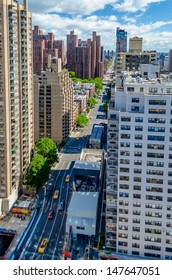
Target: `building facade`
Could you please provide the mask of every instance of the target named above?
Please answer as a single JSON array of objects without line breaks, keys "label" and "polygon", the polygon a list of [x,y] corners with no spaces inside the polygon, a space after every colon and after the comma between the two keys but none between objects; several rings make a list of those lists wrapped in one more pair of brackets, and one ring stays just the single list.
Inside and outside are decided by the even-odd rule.
[{"label": "building facade", "polygon": [[157,53],[155,51],[149,52],[145,51],[141,53],[127,52],[121,52],[117,54],[116,59],[116,69],[117,73],[119,73],[123,71],[131,71],[136,70],[136,71],[140,69],[140,64],[149,64],[154,63],[152,62],[156,60]]},{"label": "building facade", "polygon": [[87,39],[87,41],[82,41],[80,38],[78,41],[78,36],[73,33],[75,32],[71,30],[70,35],[67,35],[67,68],[69,71],[73,71],[75,72],[77,77],[84,79],[88,79],[98,77],[103,77],[104,71],[104,65],[103,48],[101,45],[101,38],[99,34],[98,36],[94,30],[92,34],[92,39]]},{"label": "building facade", "polygon": [[129,52],[134,53],[142,53],[142,47],[143,39],[136,36],[134,37],[129,39]]},{"label": "building facade", "polygon": [[18,189],[22,184],[23,176],[26,172],[30,161],[32,151],[34,146],[33,117],[33,106],[32,53],[32,19],[31,14],[28,10],[28,0],[23,1],[23,5],[19,5],[18,1],[6,0],[0,0],[0,17],[1,21],[0,30],[1,35],[0,40],[1,49],[0,50],[0,212],[8,211],[17,198],[18,196]]},{"label": "building facade", "polygon": [[34,26],[33,33],[33,68],[34,74],[36,74],[40,75],[41,71],[45,71],[48,67],[48,56],[51,55],[51,57],[61,58],[62,67],[65,63],[65,56],[64,41],[60,40],[55,40],[55,38],[54,33],[43,34],[43,33],[39,26]]},{"label": "building facade", "polygon": [[76,47],[78,47],[78,35],[76,35],[75,36],[74,31],[75,30],[71,31],[69,35],[67,35],[67,67],[68,71],[75,71],[76,63]]},{"label": "building facade", "polygon": [[116,32],[116,54],[118,54],[120,52],[127,52],[127,32],[119,27],[117,27]]},{"label": "building facade", "polygon": [[69,134],[72,129],[74,124],[73,115],[73,103],[74,97],[72,80],[69,78],[69,74],[67,70],[63,70],[53,71],[56,69],[54,68],[41,73],[41,75],[35,75],[34,79],[35,101],[35,141],[42,137],[48,137],[52,139],[59,144],[64,140],[66,140]]},{"label": "building facade", "polygon": [[108,116],[108,128],[107,143],[108,147],[107,172],[106,205],[106,246],[112,248],[118,253],[142,258],[165,259],[172,259],[172,170],[172,80],[163,78],[142,80],[136,80],[129,77],[122,83],[116,86],[115,99],[110,101]]}]

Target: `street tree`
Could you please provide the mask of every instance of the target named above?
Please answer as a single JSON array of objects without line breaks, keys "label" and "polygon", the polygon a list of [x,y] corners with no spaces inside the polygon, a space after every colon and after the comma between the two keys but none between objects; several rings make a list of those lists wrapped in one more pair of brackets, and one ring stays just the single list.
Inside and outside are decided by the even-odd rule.
[{"label": "street tree", "polygon": [[76,124],[80,127],[83,127],[88,125],[88,121],[89,121],[85,114],[79,114],[76,120]]},{"label": "street tree", "polygon": [[94,107],[98,102],[97,101],[95,98],[88,98],[88,99],[87,103],[90,108]]},{"label": "street tree", "polygon": [[30,164],[29,165],[29,170],[25,178],[24,182],[32,187],[32,189],[38,190],[41,185],[42,185],[47,181],[49,172],[49,166],[45,158],[41,155],[37,154],[38,155],[34,155]]},{"label": "street tree", "polygon": [[39,154],[43,156],[47,161],[48,164],[51,165],[55,162],[57,161],[56,147],[56,143],[51,139],[47,137],[43,138],[40,138],[36,144],[35,145],[35,151]]}]

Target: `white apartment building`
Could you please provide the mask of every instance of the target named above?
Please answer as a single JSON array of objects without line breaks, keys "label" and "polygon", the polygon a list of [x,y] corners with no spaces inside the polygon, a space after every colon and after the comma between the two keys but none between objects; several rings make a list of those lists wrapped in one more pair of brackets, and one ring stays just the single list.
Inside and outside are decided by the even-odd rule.
[{"label": "white apartment building", "polygon": [[172,81],[170,78],[150,79],[147,80],[128,77],[123,82],[123,87],[116,86],[115,98],[110,101],[108,116],[108,141],[107,176],[106,199],[106,246],[112,248],[118,253],[144,258],[163,259],[172,259]]}]

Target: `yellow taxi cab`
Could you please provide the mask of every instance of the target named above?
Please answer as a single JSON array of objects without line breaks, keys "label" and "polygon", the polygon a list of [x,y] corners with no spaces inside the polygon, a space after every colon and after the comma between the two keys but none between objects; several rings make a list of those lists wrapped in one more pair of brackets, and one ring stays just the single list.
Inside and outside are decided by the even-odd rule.
[{"label": "yellow taxi cab", "polygon": [[48,242],[48,238],[43,238],[38,248],[38,253],[43,254],[47,246]]},{"label": "yellow taxi cab", "polygon": [[59,195],[59,190],[55,190],[53,197],[53,199],[57,199]]},{"label": "yellow taxi cab", "polygon": [[68,174],[65,179],[65,182],[68,183],[70,179],[70,176]]}]

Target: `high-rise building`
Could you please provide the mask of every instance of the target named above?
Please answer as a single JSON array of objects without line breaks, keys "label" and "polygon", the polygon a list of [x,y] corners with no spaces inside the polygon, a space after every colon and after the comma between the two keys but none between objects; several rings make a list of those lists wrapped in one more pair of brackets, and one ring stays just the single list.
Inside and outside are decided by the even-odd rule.
[{"label": "high-rise building", "polygon": [[165,259],[172,259],[172,241],[171,237],[172,219],[172,146],[172,119],[171,115],[172,95],[172,81],[170,77],[154,79],[132,78],[132,76],[125,77],[116,79],[115,98],[110,101],[108,115],[107,152],[108,150],[107,167],[106,208],[106,247],[112,247],[117,253],[142,258]]},{"label": "high-rise building", "polygon": [[69,35],[67,35],[67,69],[70,71],[75,71],[76,61],[76,47],[78,47],[78,35],[76,35],[75,36],[74,31],[75,30],[71,31]]},{"label": "high-rise building", "polygon": [[18,1],[6,0],[0,0],[0,35],[0,105],[0,211],[8,211],[17,198],[18,196],[18,189],[22,183],[23,175],[26,173],[34,145],[33,130],[33,100],[32,75],[32,19],[31,14],[28,10],[28,1],[24,0],[22,5],[18,4]]},{"label": "high-rise building", "polygon": [[76,77],[84,79],[88,79],[91,78],[91,47],[87,46],[82,46],[80,47],[76,47],[76,64],[75,69]]},{"label": "high-rise building", "polygon": [[118,54],[120,52],[127,52],[127,33],[124,29],[120,29],[120,27],[117,27],[116,32],[116,54]]},{"label": "high-rise building", "polygon": [[172,72],[172,49],[171,49],[168,54],[168,70],[171,74]]},{"label": "high-rise building", "polygon": [[51,67],[45,71],[42,72],[41,75],[34,75],[34,95],[35,117],[35,141],[42,137],[49,137],[59,144],[64,140],[66,140],[73,127],[73,103],[74,99],[73,86],[72,80],[69,78],[69,74],[68,70],[61,70],[61,59],[51,59]]},{"label": "high-rise building", "polygon": [[61,58],[62,63],[62,67],[65,63],[65,58],[66,60],[65,54],[65,50],[64,41],[62,40],[54,40],[53,44],[53,48],[56,49],[58,49],[58,58]]},{"label": "high-rise building", "polygon": [[54,33],[42,34],[44,33],[40,30],[39,26],[34,26],[33,33],[33,70],[34,74],[41,74],[41,71],[45,71],[47,69],[48,65],[48,56],[51,55],[51,57],[61,58],[62,66],[65,64],[65,58],[64,41],[60,40],[55,40],[55,38]]},{"label": "high-rise building", "polygon": [[134,37],[129,39],[129,52],[132,53],[142,53],[142,43],[143,39],[136,36]]}]

